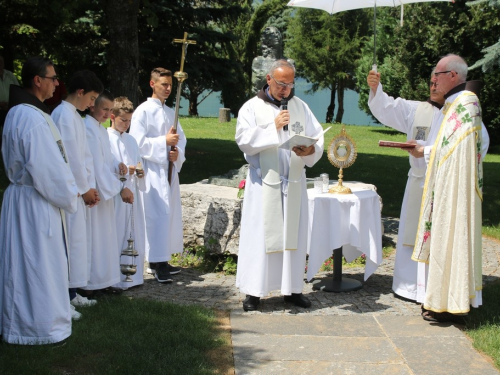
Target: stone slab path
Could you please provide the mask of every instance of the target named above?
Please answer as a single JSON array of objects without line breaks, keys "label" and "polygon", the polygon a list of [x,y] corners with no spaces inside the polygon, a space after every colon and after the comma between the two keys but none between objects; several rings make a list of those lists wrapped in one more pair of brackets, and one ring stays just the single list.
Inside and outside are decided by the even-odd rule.
[{"label": "stone slab path", "polygon": [[[245,296],[235,288],[235,277],[214,273],[203,273],[189,268],[174,276],[173,284],[158,284],[151,275],[145,275],[145,285],[123,292],[126,296],[148,298],[182,304],[193,304],[231,311],[231,324],[236,374],[461,374],[499,374],[492,365],[475,351],[464,334],[456,326],[443,324],[434,325],[421,320],[419,304],[396,297],[391,290],[395,253],[384,260],[375,273],[367,280],[360,291],[341,293],[329,293],[312,290],[312,283],[305,283],[304,293],[312,302],[312,308],[304,309],[283,302],[283,297],[277,292],[261,300],[258,311],[245,313],[242,309],[242,302]],[[500,243],[483,237],[483,283],[493,282],[500,278]],[[398,221],[393,218],[384,218],[385,240],[396,242]],[[364,268],[343,268],[343,274],[363,282]],[[332,273],[323,272],[316,275],[315,279],[319,279]]]}]

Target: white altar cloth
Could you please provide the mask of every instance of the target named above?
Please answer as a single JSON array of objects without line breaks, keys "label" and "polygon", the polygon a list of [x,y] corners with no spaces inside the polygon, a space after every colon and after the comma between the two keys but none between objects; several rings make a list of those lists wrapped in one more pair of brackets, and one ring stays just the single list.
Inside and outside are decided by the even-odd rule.
[{"label": "white altar cloth", "polygon": [[307,271],[307,279],[311,280],[316,274],[325,260],[333,255],[333,250],[342,247],[344,256],[349,263],[364,253],[366,257],[364,280],[368,279],[382,262],[382,239],[381,206],[379,196],[375,191],[357,187],[351,187],[353,194],[342,194],[316,193],[314,189],[308,189],[309,223],[309,237],[307,250],[309,257]]}]

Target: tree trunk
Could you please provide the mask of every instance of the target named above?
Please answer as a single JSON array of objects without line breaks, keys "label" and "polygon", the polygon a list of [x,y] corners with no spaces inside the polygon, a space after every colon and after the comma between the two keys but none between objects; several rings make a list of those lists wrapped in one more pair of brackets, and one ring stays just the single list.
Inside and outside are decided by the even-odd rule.
[{"label": "tree trunk", "polygon": [[199,93],[198,95],[197,91],[190,91],[189,98],[189,112],[188,112],[190,116],[199,116],[198,111],[198,99]]},{"label": "tree trunk", "polygon": [[138,78],[139,56],[138,33],[137,17],[139,10],[139,0],[108,0],[102,2],[106,16],[109,32],[109,43],[107,51],[108,73],[111,93],[115,96],[127,96],[136,107],[139,103],[139,91]]},{"label": "tree trunk", "polygon": [[190,100],[189,103],[189,115],[192,116],[199,116],[198,111],[198,105],[197,100]]},{"label": "tree trunk", "polygon": [[344,103],[345,85],[345,81],[344,79],[340,79],[337,87],[338,99],[338,105],[339,105],[335,121],[337,123],[341,123],[344,111]]},{"label": "tree trunk", "polygon": [[326,119],[326,123],[332,123],[334,114],[335,106],[336,84],[331,90],[330,103],[327,109]]}]

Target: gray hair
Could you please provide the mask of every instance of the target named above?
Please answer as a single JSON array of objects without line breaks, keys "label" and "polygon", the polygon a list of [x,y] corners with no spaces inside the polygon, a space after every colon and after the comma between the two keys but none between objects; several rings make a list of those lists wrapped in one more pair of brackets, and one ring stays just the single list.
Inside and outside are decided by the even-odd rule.
[{"label": "gray hair", "polygon": [[461,56],[454,54],[449,54],[444,57],[446,57],[450,58],[448,63],[447,64],[447,70],[455,71],[460,79],[460,83],[461,83],[465,82],[467,78],[468,66],[466,62]]},{"label": "gray hair", "polygon": [[268,74],[271,75],[273,75],[276,69],[277,70],[279,68],[288,68],[293,70],[293,71],[295,75],[295,68],[293,64],[288,61],[284,59],[281,59],[274,61],[270,67],[269,70]]}]

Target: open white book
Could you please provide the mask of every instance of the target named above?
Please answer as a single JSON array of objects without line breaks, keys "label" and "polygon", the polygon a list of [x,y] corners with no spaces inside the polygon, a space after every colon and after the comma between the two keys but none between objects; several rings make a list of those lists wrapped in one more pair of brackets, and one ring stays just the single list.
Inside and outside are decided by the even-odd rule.
[{"label": "open white book", "polygon": [[295,147],[297,146],[301,146],[308,147],[316,143],[320,137],[326,133],[331,127],[331,126],[326,129],[318,136],[315,138],[296,134],[289,139],[278,146],[279,148],[291,150]]}]

